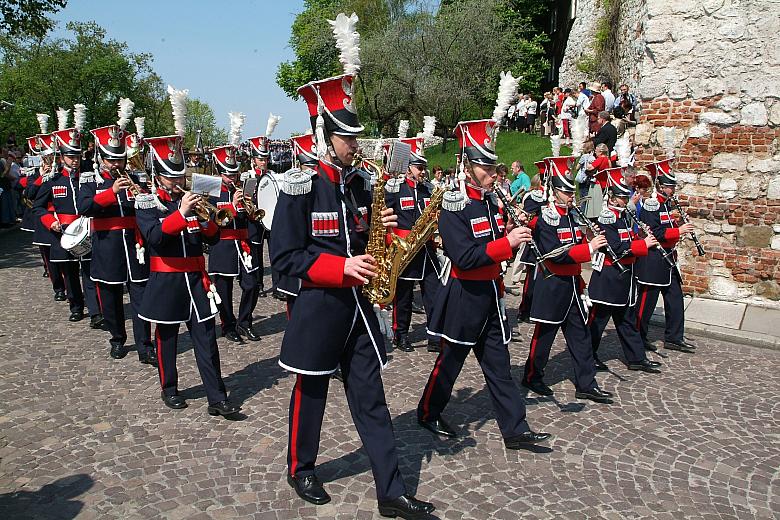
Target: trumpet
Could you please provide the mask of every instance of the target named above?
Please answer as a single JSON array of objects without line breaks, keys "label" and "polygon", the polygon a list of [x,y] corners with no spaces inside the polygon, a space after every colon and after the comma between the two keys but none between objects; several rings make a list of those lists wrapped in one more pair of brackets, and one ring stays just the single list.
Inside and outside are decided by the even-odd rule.
[{"label": "trumpet", "polygon": [[[234,218],[232,213],[228,210],[216,208],[216,206],[209,202],[207,198],[199,194],[194,194],[200,198],[195,208],[195,212],[200,221],[206,221],[213,218],[218,225],[222,227],[226,226],[232,222]],[[184,195],[192,193],[192,192],[176,185],[175,189]]]},{"label": "trumpet", "polygon": [[118,178],[126,180],[130,183],[130,187],[128,189],[133,196],[138,198],[139,194],[146,192],[139,185],[134,182],[130,176],[130,171],[126,168],[118,171]]},{"label": "trumpet", "polygon": [[[248,218],[251,220],[258,220],[262,219],[265,215],[265,210],[256,207],[252,199],[248,195],[243,195],[243,206]],[[233,180],[231,182],[231,186],[232,190],[231,195],[237,190],[240,189]]]}]

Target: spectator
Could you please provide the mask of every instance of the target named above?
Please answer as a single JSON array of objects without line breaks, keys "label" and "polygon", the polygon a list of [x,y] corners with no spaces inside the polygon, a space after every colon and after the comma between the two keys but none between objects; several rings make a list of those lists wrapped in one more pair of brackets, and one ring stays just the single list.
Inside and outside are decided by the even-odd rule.
[{"label": "spectator", "polygon": [[586,170],[591,183],[589,187],[588,197],[585,210],[586,217],[593,219],[597,218],[602,210],[603,202],[603,196],[606,189],[607,181],[607,177],[606,170],[611,167],[611,163],[609,159],[609,151],[606,144],[601,143],[595,146],[595,159]]},{"label": "spectator", "polygon": [[523,164],[519,161],[514,161],[511,166],[514,177],[515,177],[510,186],[510,193],[513,197],[518,191],[523,190],[526,192],[530,191],[531,186],[531,182],[530,178],[524,170]]},{"label": "spectator", "polygon": [[589,130],[591,135],[595,135],[601,127],[598,120],[598,114],[605,110],[605,102],[604,98],[598,90],[601,87],[597,84],[594,84],[591,93],[589,106],[585,111],[589,117]]},{"label": "spectator", "polygon": [[[591,182],[587,171],[591,164],[595,158],[593,141],[587,141],[583,144],[582,153],[578,162],[578,172],[575,179],[578,184],[579,199],[583,200],[587,197],[590,187]],[[580,208],[584,213],[585,204],[584,202],[580,204]]]},{"label": "spectator", "polygon": [[521,94],[517,103],[516,106],[517,130],[523,132],[527,125],[527,109],[526,96]]},{"label": "spectator", "polygon": [[444,188],[445,184],[445,181],[443,173],[442,167],[438,165],[435,165],[432,170],[433,174],[433,177],[431,181],[434,186],[440,188]]},{"label": "spectator", "polygon": [[505,164],[499,163],[496,167],[497,178],[495,182],[497,186],[501,188],[504,193],[509,193],[511,185],[507,178],[508,170]]},{"label": "spectator", "polygon": [[17,145],[15,132],[10,132],[7,138],[6,145],[6,147],[10,149],[15,148]]},{"label": "spectator", "polygon": [[609,153],[611,154],[618,136],[618,130],[615,125],[610,124],[610,114],[606,111],[601,111],[598,115],[599,128],[593,140],[595,147],[602,143],[606,144]]},{"label": "spectator", "polygon": [[12,226],[16,221],[16,211],[13,196],[13,190],[11,184],[11,162],[6,148],[3,148],[0,160],[0,228],[6,228]]},{"label": "spectator", "polygon": [[586,88],[586,84],[583,82],[578,83],[578,92],[576,104],[577,108],[577,113],[583,113],[589,107],[590,103],[590,91]]},{"label": "spectator", "polygon": [[551,135],[551,131],[554,126],[555,117],[554,104],[552,101],[552,96],[551,92],[545,92],[542,102],[540,103],[539,112],[541,123],[540,131],[542,136],[546,136]]},{"label": "spectator", "polygon": [[[620,87],[619,94],[616,98],[614,102],[614,107],[622,107],[625,111],[627,115],[636,108],[636,98],[633,94],[629,92],[629,88],[627,84],[621,84]],[[626,102],[630,105],[630,110],[626,110],[626,108],[623,103]]]},{"label": "spectator", "polygon": [[611,89],[612,89],[612,83],[609,81],[604,81],[602,84],[601,93],[604,98],[605,102],[605,110],[611,113],[614,107],[615,100],[615,96]]},{"label": "spectator", "polygon": [[518,95],[516,95],[513,101],[510,105],[507,111],[507,124],[509,130],[517,130],[517,121],[516,116]]},{"label": "spectator", "polygon": [[526,132],[533,133],[534,131],[538,105],[536,101],[529,95],[526,95],[527,121]]},{"label": "spectator", "polygon": [[562,105],[562,108],[560,116],[562,127],[562,135],[564,139],[569,140],[571,139],[571,127],[573,119],[576,117],[576,94],[569,89],[565,89],[565,99]]},{"label": "spectator", "polygon": [[449,188],[454,188],[458,187],[457,180],[455,176],[455,168],[448,168],[445,173],[446,173],[445,185]]}]

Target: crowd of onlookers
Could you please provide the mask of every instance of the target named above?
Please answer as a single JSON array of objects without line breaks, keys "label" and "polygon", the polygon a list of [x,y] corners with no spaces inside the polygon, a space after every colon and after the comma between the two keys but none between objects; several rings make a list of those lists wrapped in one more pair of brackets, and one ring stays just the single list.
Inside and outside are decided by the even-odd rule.
[{"label": "crowd of onlookers", "polygon": [[0,151],[0,228],[6,228],[15,224],[21,216],[23,211],[20,180],[23,175],[22,168],[26,166],[26,155],[22,148],[17,145],[15,133],[10,133]]}]

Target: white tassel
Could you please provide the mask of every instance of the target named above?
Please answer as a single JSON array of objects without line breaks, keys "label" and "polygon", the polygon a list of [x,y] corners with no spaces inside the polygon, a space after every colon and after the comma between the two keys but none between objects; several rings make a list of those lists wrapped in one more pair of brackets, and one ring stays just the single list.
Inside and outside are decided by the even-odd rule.
[{"label": "white tassel", "polygon": [[39,124],[41,134],[46,134],[48,129],[49,114],[37,113],[36,117]]},{"label": "white tassel", "polygon": [[241,141],[243,127],[247,116],[243,113],[237,112],[229,112],[230,130],[229,143],[237,147],[238,147]]},{"label": "white tassel", "polygon": [[87,107],[83,104],[75,104],[73,109],[74,125],[77,131],[80,132],[84,129],[86,122],[86,113]]},{"label": "white tassel", "polygon": [[136,129],[136,133],[139,139],[139,140],[143,139],[145,130],[145,117],[135,117],[134,121]]},{"label": "white tassel", "polygon": [[268,118],[266,130],[265,135],[268,138],[270,138],[277,126],[280,120],[281,120],[281,116],[277,116],[272,113],[270,113]]},{"label": "white tassel", "polygon": [[332,27],[333,33],[336,40],[336,45],[340,52],[339,60],[342,65],[345,74],[354,75],[359,72],[361,64],[359,53],[360,36],[356,29],[356,25],[358,21],[358,16],[354,13],[348,17],[343,13],[339,13],[335,20],[327,20]]},{"label": "white tassel", "polygon": [[138,243],[135,244],[136,250],[136,256],[138,263],[142,265],[145,264],[145,248]]},{"label": "white tassel", "polygon": [[177,134],[183,137],[186,131],[186,122],[187,108],[186,104],[188,93],[188,89],[178,90],[169,84],[167,88],[170,99],[174,121],[174,126]]},{"label": "white tassel", "polygon": [[244,266],[247,271],[251,270],[252,266],[252,255],[244,251],[242,253],[241,259]]},{"label": "white tassel", "polygon": [[125,129],[130,120],[134,106],[134,102],[127,98],[120,98],[118,105],[118,118],[117,125],[123,130]]},{"label": "white tassel", "polygon": [[459,189],[465,198],[467,196],[466,187],[466,177],[464,159],[465,161],[465,153],[459,166],[459,172],[457,177],[459,184]]},{"label": "white tassel", "polygon": [[58,122],[58,130],[64,130],[68,127],[68,123],[70,110],[64,109],[59,107],[56,113],[57,118]]},{"label": "white tassel", "polygon": [[316,127],[315,138],[317,150],[317,155],[319,159],[323,159],[326,155],[328,150],[327,143],[325,135],[325,124],[323,116],[319,114],[316,120]]},{"label": "white tassel", "polygon": [[398,132],[398,138],[401,139],[406,138],[407,136],[410,124],[409,120],[401,120],[399,121]]}]

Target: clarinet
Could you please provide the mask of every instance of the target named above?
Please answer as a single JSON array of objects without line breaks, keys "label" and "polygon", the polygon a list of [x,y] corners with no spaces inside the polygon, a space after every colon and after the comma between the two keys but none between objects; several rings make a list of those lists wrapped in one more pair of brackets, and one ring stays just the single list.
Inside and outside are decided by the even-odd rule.
[{"label": "clarinet", "polygon": [[[676,195],[672,194],[670,198],[675,206],[680,215],[680,217],[684,224],[690,223],[689,217],[687,213],[682,208]],[[705,256],[705,251],[697,236],[695,232],[691,232],[690,236],[697,250],[698,256]]]},{"label": "clarinet", "polygon": [[[611,260],[613,265],[618,271],[621,276],[629,271],[624,265],[618,263],[620,259],[608,242],[607,242],[604,248],[607,255]],[[570,208],[575,214],[580,221],[582,221],[594,236],[602,234],[590,220],[585,217],[580,209],[575,204],[571,204]]]},{"label": "clarinet", "polygon": [[[633,225],[635,225],[644,232],[646,236],[650,236],[653,232],[645,222],[640,221],[635,212],[626,206],[625,210],[626,214],[632,222]],[[676,265],[672,258],[673,252],[665,249],[660,243],[656,247],[666,262],[670,267],[674,268]]]},{"label": "clarinet", "polygon": [[[540,268],[545,279],[549,278],[554,275],[545,264],[544,261],[544,257],[541,253],[535,241],[533,239],[527,244],[535,258],[536,263]],[[515,208],[510,203],[505,193],[498,186],[494,186],[494,191],[502,203],[510,219],[519,225],[520,221]]]}]

